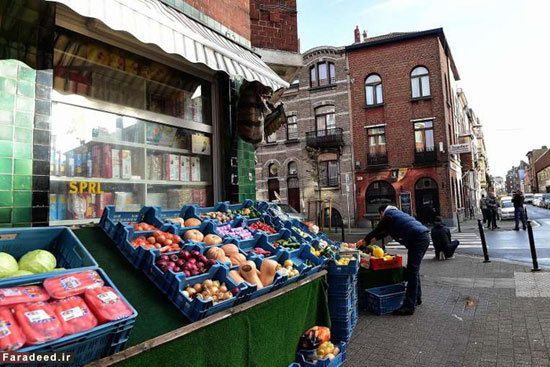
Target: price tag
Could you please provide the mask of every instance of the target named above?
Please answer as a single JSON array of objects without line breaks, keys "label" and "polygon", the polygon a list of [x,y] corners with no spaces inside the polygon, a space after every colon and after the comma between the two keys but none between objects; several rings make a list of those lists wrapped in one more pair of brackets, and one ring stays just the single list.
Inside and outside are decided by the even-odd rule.
[{"label": "price tag", "polygon": [[10,324],[7,322],[3,320],[0,320],[0,338],[3,338],[10,335],[11,333],[11,332],[9,328]]},{"label": "price tag", "polygon": [[69,277],[60,279],[60,282],[63,288],[68,289],[72,289],[77,287],[80,286],[81,283],[80,282],[77,278],[73,276],[69,276]]},{"label": "price tag", "polygon": [[1,290],[0,290],[6,297],[17,296],[23,295],[20,289],[16,288],[6,288]]},{"label": "price tag", "polygon": [[117,295],[111,291],[108,291],[97,295],[98,298],[104,303],[108,304],[112,304],[118,301],[118,299],[119,299]]},{"label": "price tag", "polygon": [[68,321],[76,318],[84,316],[86,314],[85,310],[82,307],[78,306],[61,312],[61,315],[64,321]]},{"label": "price tag", "polygon": [[31,323],[41,323],[46,322],[52,320],[52,319],[44,310],[40,309],[37,310],[25,312],[25,315]]}]

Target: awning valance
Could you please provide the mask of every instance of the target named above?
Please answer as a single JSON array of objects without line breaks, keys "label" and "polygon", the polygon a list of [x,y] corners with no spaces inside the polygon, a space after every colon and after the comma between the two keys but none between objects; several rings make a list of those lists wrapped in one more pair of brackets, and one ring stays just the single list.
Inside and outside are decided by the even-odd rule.
[{"label": "awning valance", "polygon": [[142,42],[148,44],[155,44],[167,53],[180,55],[192,63],[202,63],[214,70],[224,71],[233,77],[240,76],[249,81],[257,81],[275,90],[289,86],[255,54],[251,51],[226,38],[174,9],[156,0],[46,0],[63,4],[82,16],[99,20],[113,30],[127,32]]}]

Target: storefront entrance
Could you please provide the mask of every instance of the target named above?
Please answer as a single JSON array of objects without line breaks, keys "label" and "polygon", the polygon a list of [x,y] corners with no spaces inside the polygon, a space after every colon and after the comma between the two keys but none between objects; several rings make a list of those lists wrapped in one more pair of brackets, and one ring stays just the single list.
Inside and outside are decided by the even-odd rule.
[{"label": "storefront entrance", "polygon": [[293,207],[296,211],[300,212],[301,211],[300,204],[300,194],[299,179],[297,178],[289,178],[288,181],[288,204]]},{"label": "storefront entrance", "polygon": [[278,198],[280,191],[278,176],[278,168],[276,164],[272,163],[269,167],[269,172],[268,170],[269,175],[268,182],[268,199],[269,201],[273,201],[278,200]]},{"label": "storefront entrance", "polygon": [[396,205],[396,194],[394,189],[392,185],[385,181],[375,181],[368,186],[366,193],[366,214],[378,214],[378,210],[379,206],[384,205]]},{"label": "storefront entrance", "polygon": [[423,223],[433,223],[436,216],[440,215],[439,196],[439,192],[437,183],[433,179],[425,177],[427,178],[421,178],[415,185],[416,218]]}]

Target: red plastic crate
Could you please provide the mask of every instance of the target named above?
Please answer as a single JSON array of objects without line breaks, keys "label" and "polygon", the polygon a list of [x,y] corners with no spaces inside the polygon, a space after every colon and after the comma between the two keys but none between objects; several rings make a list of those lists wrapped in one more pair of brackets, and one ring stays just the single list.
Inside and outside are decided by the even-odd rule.
[{"label": "red plastic crate", "polygon": [[397,268],[401,268],[402,266],[402,256],[398,255],[392,255],[394,256],[392,260],[386,260],[379,258],[375,258],[371,256],[370,261],[370,269],[374,271],[379,270],[392,269]]}]

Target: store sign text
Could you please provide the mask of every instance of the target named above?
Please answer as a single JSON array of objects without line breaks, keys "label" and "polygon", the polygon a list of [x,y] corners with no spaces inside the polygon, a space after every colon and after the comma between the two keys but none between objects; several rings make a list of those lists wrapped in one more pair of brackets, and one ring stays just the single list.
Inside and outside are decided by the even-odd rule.
[{"label": "store sign text", "polygon": [[104,192],[101,188],[101,183],[99,182],[89,182],[81,181],[83,182],[70,181],[69,186],[69,192],[70,194],[74,194],[78,193],[81,194],[85,192],[93,194],[103,194]]}]

